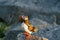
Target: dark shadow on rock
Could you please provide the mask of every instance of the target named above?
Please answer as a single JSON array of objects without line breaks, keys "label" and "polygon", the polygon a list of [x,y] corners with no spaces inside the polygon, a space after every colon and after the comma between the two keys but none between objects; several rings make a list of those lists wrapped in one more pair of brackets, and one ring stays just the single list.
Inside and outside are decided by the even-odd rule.
[{"label": "dark shadow on rock", "polygon": [[21,33],[25,31],[19,30],[20,31],[15,30],[13,31],[8,32],[6,36],[5,35],[5,40],[17,40],[17,36],[20,32]]},{"label": "dark shadow on rock", "polygon": [[[5,40],[26,40],[25,37],[25,35],[21,34],[25,31],[19,30],[20,31],[14,30],[16,31],[11,31],[8,33],[7,34],[5,38]],[[30,35],[32,36],[28,39],[31,40],[47,40],[49,39],[38,36]],[[17,36],[18,36],[18,37],[17,38]]]},{"label": "dark shadow on rock", "polygon": [[[39,15],[43,15],[44,16],[44,15],[49,17],[49,16],[56,15],[56,14],[52,14],[53,12],[52,13],[45,13],[46,12],[40,11],[39,13],[38,11],[29,8],[25,8],[25,7],[15,6],[13,5],[13,6],[9,5],[8,6],[2,6],[0,5],[0,16],[3,20],[7,22],[7,24],[9,24],[10,25],[14,23],[17,23],[19,20],[18,18],[19,15],[28,15],[29,16],[29,19],[33,18],[33,17],[36,17],[39,18]],[[37,14],[38,16],[36,16]],[[59,15],[57,14],[57,15]]]}]

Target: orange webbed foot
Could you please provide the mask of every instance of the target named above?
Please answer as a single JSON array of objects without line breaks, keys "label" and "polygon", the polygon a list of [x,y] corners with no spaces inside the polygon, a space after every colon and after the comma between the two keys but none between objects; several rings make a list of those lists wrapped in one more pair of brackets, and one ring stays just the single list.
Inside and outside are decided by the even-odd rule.
[{"label": "orange webbed foot", "polygon": [[26,36],[26,40],[28,40],[31,36],[32,35],[26,32],[22,33]]}]

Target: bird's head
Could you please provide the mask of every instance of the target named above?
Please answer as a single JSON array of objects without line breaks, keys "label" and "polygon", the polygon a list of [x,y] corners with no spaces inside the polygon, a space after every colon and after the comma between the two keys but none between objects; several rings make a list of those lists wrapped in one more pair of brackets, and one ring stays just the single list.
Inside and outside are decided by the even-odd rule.
[{"label": "bird's head", "polygon": [[22,16],[19,16],[20,21],[27,21],[28,20],[28,16],[20,15]]}]

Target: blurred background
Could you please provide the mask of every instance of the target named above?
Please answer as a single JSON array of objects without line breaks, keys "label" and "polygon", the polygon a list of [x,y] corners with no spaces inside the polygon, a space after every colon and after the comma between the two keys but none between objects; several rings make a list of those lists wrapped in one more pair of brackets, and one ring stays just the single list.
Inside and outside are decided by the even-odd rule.
[{"label": "blurred background", "polygon": [[[36,35],[41,37],[45,37],[49,39],[50,40],[60,40],[60,0],[0,0],[0,40],[18,40],[16,39],[21,37],[21,39],[19,40],[23,40],[24,36],[20,33],[22,33],[22,30],[20,26],[21,22],[20,24],[18,16],[21,15],[25,15],[29,16],[29,20],[33,25],[39,29],[40,30],[32,35]],[[20,34],[20,35],[18,38],[17,35]]]}]

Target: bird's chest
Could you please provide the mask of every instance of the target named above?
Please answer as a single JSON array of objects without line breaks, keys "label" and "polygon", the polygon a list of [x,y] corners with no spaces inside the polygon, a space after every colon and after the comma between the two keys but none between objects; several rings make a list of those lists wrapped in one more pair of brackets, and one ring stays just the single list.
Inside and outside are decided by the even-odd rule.
[{"label": "bird's chest", "polygon": [[21,27],[25,30],[29,29],[28,28],[28,26],[23,22],[21,25]]}]

